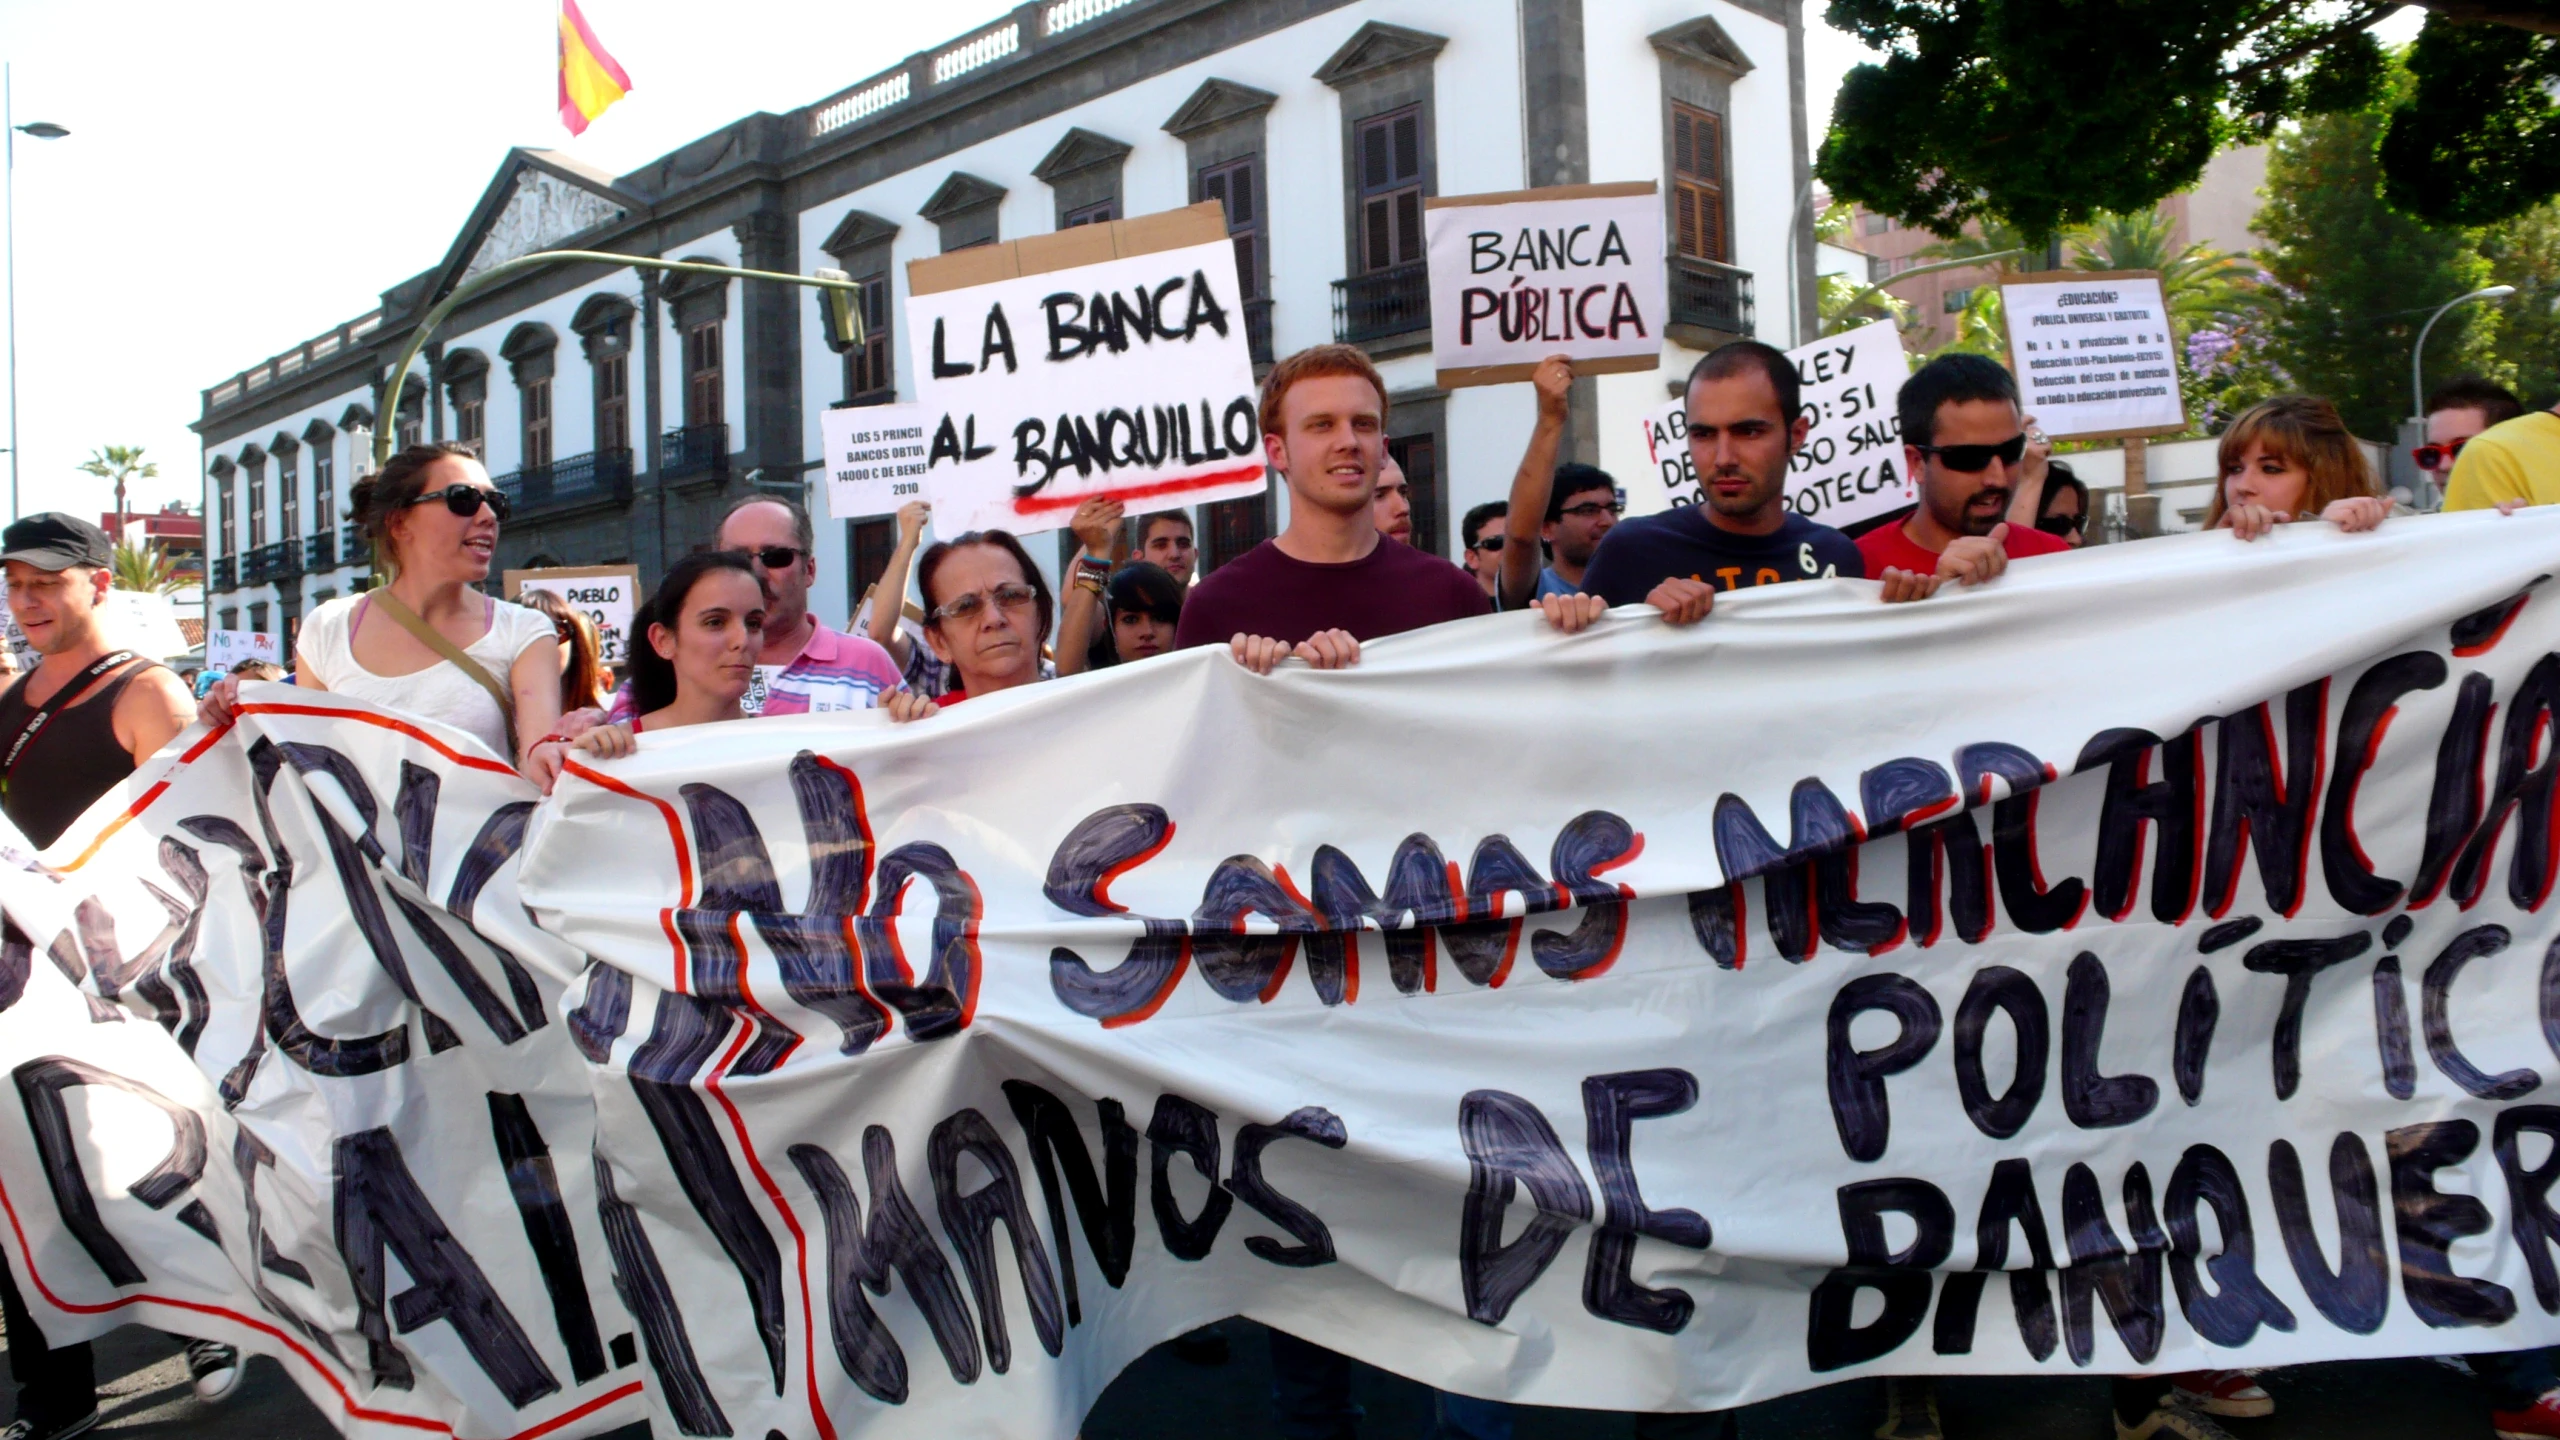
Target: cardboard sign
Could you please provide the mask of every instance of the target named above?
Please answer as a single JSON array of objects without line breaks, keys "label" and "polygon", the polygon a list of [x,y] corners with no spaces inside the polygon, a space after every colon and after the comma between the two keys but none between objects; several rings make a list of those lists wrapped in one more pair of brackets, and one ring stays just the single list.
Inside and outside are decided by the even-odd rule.
[{"label": "cardboard sign", "polygon": [[831,409],[820,416],[830,518],[849,520],[891,514],[909,501],[924,498],[928,429],[926,407],[912,403]]},{"label": "cardboard sign", "polygon": [[2006,277],[2001,286],[2014,372],[2018,378],[2024,409],[2052,439],[2103,439],[2178,433],[2187,428],[2176,349],[2159,275],[2151,270],[2116,272],[2054,272]]},{"label": "cardboard sign", "polygon": [[995,527],[1019,533],[1062,528],[1085,499],[1107,496],[1140,513],[1259,493],[1267,483],[1242,291],[1221,208],[1213,202],[1163,214],[1074,229],[912,262],[907,317],[914,343],[924,350],[917,388],[928,421],[926,494],[947,532]]},{"label": "cardboard sign", "polygon": [[1486,195],[1432,198],[1425,202],[1434,357],[1441,388],[1526,381],[1541,360],[1560,353],[1573,359],[1580,375],[1654,369],[1658,365],[1668,309],[1663,214],[1655,182],[1568,186]]},{"label": "cardboard sign", "polygon": [[246,660],[262,660],[281,665],[285,663],[279,636],[270,632],[214,629],[206,631],[205,648],[205,669],[226,673],[235,665]]},{"label": "cardboard sign", "polygon": [[[1917,490],[1905,467],[1895,406],[1910,365],[1892,322],[1878,321],[1786,352],[1799,371],[1801,403],[1814,422],[1792,462],[1785,492],[1790,508],[1821,524],[1838,527],[1914,504]],[[1685,398],[1642,417],[1654,484],[1634,487],[1636,513],[1702,502],[1701,483],[1687,441]],[[1663,499],[1651,503],[1656,485]]]},{"label": "cardboard sign", "polygon": [[634,616],[641,599],[637,566],[613,565],[505,571],[502,586],[508,597],[521,601],[529,590],[543,590],[560,596],[570,607],[585,616],[597,628],[602,664],[619,665],[626,662]]}]

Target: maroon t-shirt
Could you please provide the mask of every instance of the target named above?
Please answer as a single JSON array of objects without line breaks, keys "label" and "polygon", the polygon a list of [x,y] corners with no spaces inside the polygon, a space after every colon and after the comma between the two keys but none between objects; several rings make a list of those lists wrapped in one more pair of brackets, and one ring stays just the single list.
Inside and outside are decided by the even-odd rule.
[{"label": "maroon t-shirt", "polygon": [[1382,537],[1368,557],[1349,563],[1310,563],[1289,557],[1269,540],[1198,581],[1185,601],[1177,630],[1176,648],[1228,643],[1238,633],[1269,638],[1295,645],[1322,631],[1341,628],[1363,642],[1447,621],[1488,613],[1488,601],[1475,579],[1462,569],[1419,549]]}]

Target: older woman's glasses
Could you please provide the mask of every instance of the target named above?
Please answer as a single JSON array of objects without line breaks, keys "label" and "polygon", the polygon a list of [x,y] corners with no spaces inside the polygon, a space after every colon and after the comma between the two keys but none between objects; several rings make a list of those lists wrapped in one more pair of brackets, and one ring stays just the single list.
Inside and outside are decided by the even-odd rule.
[{"label": "older woman's glasses", "polygon": [[1032,605],[1037,595],[1030,585],[1019,583],[1006,583],[995,586],[989,591],[964,593],[935,608],[927,618],[934,622],[971,619],[982,612],[991,596],[995,605],[1005,609],[1017,609]]}]

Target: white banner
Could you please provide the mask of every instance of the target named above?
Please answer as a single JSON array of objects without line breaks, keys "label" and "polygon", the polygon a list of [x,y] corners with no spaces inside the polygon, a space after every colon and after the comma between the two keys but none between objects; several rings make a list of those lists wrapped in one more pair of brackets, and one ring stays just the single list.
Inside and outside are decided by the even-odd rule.
[{"label": "white banner", "polygon": [[[1116,497],[1134,514],[1261,492],[1266,482],[1245,307],[1232,242],[1219,239],[930,293],[912,293],[906,304],[909,333],[928,357],[917,373],[918,400],[929,420],[926,485],[942,533],[999,526],[1019,533],[1063,528],[1087,497]],[[1115,234],[1147,222],[1119,222]]]},{"label": "white banner", "polygon": [[1564,354],[1585,374],[1652,368],[1659,362],[1668,308],[1662,201],[1654,182],[1568,186],[1491,195],[1431,198],[1425,205],[1434,358],[1438,385],[1449,387],[1525,381],[1540,360]]},{"label": "white banner", "polygon": [[263,660],[281,665],[285,663],[279,636],[270,632],[214,629],[206,632],[205,668],[226,673],[235,665],[245,660]]},{"label": "white banner", "polygon": [[[1801,404],[1813,422],[1791,463],[1785,491],[1790,508],[1819,523],[1839,527],[1914,504],[1917,495],[1904,463],[1895,403],[1910,366],[1891,322],[1875,322],[1785,352],[1798,371]],[[1685,396],[1644,417],[1645,441],[1654,473],[1670,506],[1700,504],[1702,493],[1694,459],[1688,447]]]},{"label": "white banner", "polygon": [[2004,283],[2001,288],[2014,372],[2020,379],[2023,409],[2053,438],[2109,438],[2179,432],[2187,427],[2172,326],[2158,273],[2144,272],[2041,273]]},{"label": "white banner", "polygon": [[638,568],[629,564],[504,571],[503,580],[507,597],[521,601],[527,591],[540,590],[559,595],[566,604],[586,617],[598,632],[601,662],[607,666],[627,663],[630,646],[638,641],[632,633],[634,616],[642,598]]},{"label": "white banner", "polygon": [[[1763,587],[1676,631],[1632,606],[1578,638],[1502,615],[1373,644],[1355,672],[1245,675],[1216,648],[1002,694],[907,728],[864,713],[653,732],[630,760],[574,773],[540,806],[468,740],[305,693],[254,689],[240,728],[155,766],[48,854],[64,880],[0,873],[0,905],[28,940],[0,950],[0,1049],[23,1103],[0,1107],[0,1193],[38,1320],[70,1337],[131,1319],[274,1352],[340,1423],[582,1435],[621,1422],[635,1380],[662,1435],[1064,1436],[1127,1361],[1190,1326],[1240,1313],[1449,1390],[1561,1406],[1705,1410],[1866,1373],[2153,1373],[2560,1342],[2552,1002],[2560,617],[2547,588],[2560,513],[2395,520],[2374,536],[2292,526],[2255,545],[2204,533],[2020,564],[1996,585],[1895,608],[1852,580]],[[1486,788],[1486,766],[1609,713],[1615,763]],[[1365,738],[1384,716],[1428,716],[1434,743],[1381,767]]]}]

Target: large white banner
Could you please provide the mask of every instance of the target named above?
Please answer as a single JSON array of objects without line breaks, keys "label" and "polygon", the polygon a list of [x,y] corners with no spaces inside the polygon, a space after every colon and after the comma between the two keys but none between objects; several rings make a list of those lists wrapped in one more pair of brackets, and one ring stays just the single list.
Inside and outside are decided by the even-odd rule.
[{"label": "large white banner", "polygon": [[[2560,514],[2396,520],[2371,536],[2292,526],[2253,546],[2208,533],[2019,563],[1996,585],[1885,608],[1865,581],[1765,587],[1678,631],[1633,606],[1577,638],[1507,615],[1377,643],[1354,671],[1250,677],[1213,649],[1005,693],[904,728],[868,712],[652,733],[630,760],[575,773],[538,807],[465,740],[282,688],[255,689],[241,726],[142,779],[47,856],[62,878],[10,872],[0,1048],[23,1104],[0,1106],[0,1181],[39,1320],[71,1333],[135,1319],[276,1351],[334,1417],[423,1416],[472,1436],[603,1429],[638,1382],[661,1435],[1065,1436],[1128,1360],[1197,1323],[1241,1313],[1450,1390],[1559,1406],[1713,1409],[1862,1373],[2145,1373],[2560,1342],[2557,972],[2559,613],[2548,590]],[[1480,781],[1607,716],[1613,759]],[[1379,726],[1431,740],[1380,760]]]}]

